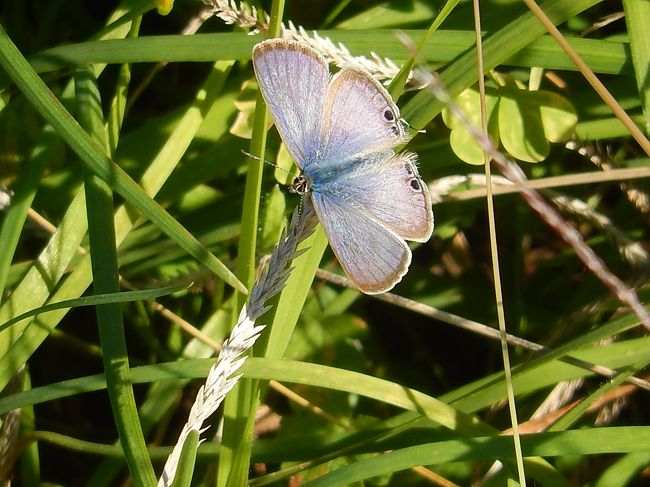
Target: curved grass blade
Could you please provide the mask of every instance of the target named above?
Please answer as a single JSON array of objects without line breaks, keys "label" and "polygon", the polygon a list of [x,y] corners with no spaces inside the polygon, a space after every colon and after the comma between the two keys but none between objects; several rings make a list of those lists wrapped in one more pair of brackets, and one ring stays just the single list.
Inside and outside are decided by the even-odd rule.
[{"label": "curved grass blade", "polygon": [[102,293],[89,296],[66,300],[47,304],[41,307],[30,310],[15,317],[0,325],[0,331],[1,331],[27,318],[43,314],[54,310],[106,304],[112,304],[130,302],[152,299],[171,294],[187,289],[189,286],[186,284],[177,284],[163,287],[131,291]]},{"label": "curved grass blade", "polygon": [[[504,398],[503,379],[499,373],[476,382],[499,382],[499,388],[485,389],[487,396],[471,397],[471,390],[480,388],[475,383],[435,399],[422,393],[389,381],[359,373],[322,365],[283,359],[271,359],[250,357],[240,370],[245,377],[295,383],[353,393],[408,410],[418,411],[439,423],[454,428],[467,422],[457,421],[455,411],[462,411],[463,415],[479,411]],[[23,406],[41,403],[82,393],[100,390],[105,387],[103,373],[54,383],[0,398],[0,414]],[[137,367],[131,369],[131,378],[134,384],[183,379],[205,378],[215,360],[207,358]],[[530,394],[549,387],[560,381],[593,375],[588,371],[557,362],[522,373],[515,381],[518,394]],[[645,357],[650,339],[646,338],[589,348],[575,352],[575,356],[584,359],[600,356],[600,362],[611,367],[620,367]],[[484,434],[492,431],[483,430]]]},{"label": "curved grass blade", "polygon": [[650,2],[633,0],[623,0],[623,5],[625,13],[625,20],[627,25],[629,37],[630,47],[637,85],[641,100],[644,117],[645,134],[650,136],[650,37],[647,31],[647,26],[650,25]]},{"label": "curved grass blade", "polygon": [[[420,465],[434,465],[449,462],[491,460],[510,457],[513,453],[511,439],[503,436],[446,441],[415,446],[360,460],[332,472],[304,485],[311,487],[352,485],[356,482]],[[638,427],[622,427],[602,428],[554,433],[545,433],[522,436],[522,446],[525,456],[553,456],[640,452],[650,450],[650,427]],[[529,470],[530,475],[534,475],[534,470]]]},{"label": "curved grass blade", "polygon": [[[135,39],[112,39],[84,42],[59,46],[42,51],[28,59],[36,72],[43,73],[91,64],[104,63],[113,64],[151,62],[203,62],[249,60],[253,45],[262,40],[262,36],[252,36],[242,32],[198,34],[190,36],[164,35],[139,37]],[[628,45],[614,39],[601,40],[577,38],[570,38],[569,42],[583,59],[587,61],[595,72],[606,74],[633,75]],[[524,67],[545,66],[551,69],[575,71],[576,67],[567,58],[554,40],[546,36],[537,36],[525,38],[509,56],[501,59],[496,64],[507,61],[508,65]],[[406,59],[407,55],[398,38],[383,31],[368,31],[320,30],[317,35],[329,38],[335,43],[342,42],[351,52],[367,55],[374,50],[395,60]],[[474,36],[472,32],[441,30],[435,30],[420,52],[422,58],[436,64],[447,63],[460,57],[473,46]],[[424,30],[403,29],[403,33],[413,39],[419,39],[426,34]],[[10,81],[6,74],[0,71],[0,89],[5,88]],[[499,54],[494,51],[490,50],[491,57]]]}]

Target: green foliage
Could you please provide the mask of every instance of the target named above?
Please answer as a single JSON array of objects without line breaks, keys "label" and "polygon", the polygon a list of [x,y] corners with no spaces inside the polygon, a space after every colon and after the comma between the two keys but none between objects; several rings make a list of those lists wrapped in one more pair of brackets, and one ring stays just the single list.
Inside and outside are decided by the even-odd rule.
[{"label": "green foliage", "polygon": [[[0,8],[0,326],[0,448],[0,479],[23,485],[122,485],[127,477],[136,485],[152,485],[170,449],[176,440],[196,391],[214,362],[212,345],[226,339],[245,299],[241,282],[249,287],[300,199],[286,190],[298,172],[262,107],[250,63],[251,47],[263,37],[212,16],[194,35],[182,35],[203,7],[200,2],[125,0],[119,4],[53,1],[4,2]],[[405,149],[419,153],[419,172],[432,189],[436,227],[431,242],[414,245],[411,270],[394,292],[408,299],[389,303],[331,283],[317,268],[342,273],[320,228],[304,243],[287,284],[260,322],[268,326],[242,370],[243,381],[214,418],[197,453],[186,449],[181,485],[318,485],[417,486],[436,476],[439,483],[502,485],[518,481],[508,413],[496,324],[497,318],[480,167],[484,157],[475,139],[428,89],[400,77],[391,89],[415,136]],[[522,431],[526,475],[539,486],[640,485],[647,481],[650,444],[647,371],[650,343],[637,321],[584,266],[572,250],[515,194],[496,194],[495,206],[508,333],[529,341],[512,347],[512,379]],[[647,302],[648,228],[647,179],[650,160],[525,5],[516,0],[481,1],[489,133],[577,229],[605,263]],[[475,126],[481,126],[472,2],[342,1],[256,3],[260,20],[267,6],[273,29],[289,21],[343,44],[354,56],[389,58],[396,64],[438,71],[450,94]],[[548,0],[540,4],[573,47],[647,135],[650,107],[647,1]],[[619,9],[627,15],[597,29],[590,26]],[[394,34],[397,29],[412,39],[417,55]],[[608,181],[590,184],[604,169],[611,169]],[[243,154],[243,150],[277,164],[276,168]],[[214,440],[222,419],[225,425],[222,443]],[[577,152],[562,145],[575,136]],[[189,323],[203,335],[186,334]]]},{"label": "green foliage", "polygon": [[[556,93],[548,91],[528,91],[513,80],[506,79],[503,86],[498,86],[486,91],[486,109],[488,124],[488,132],[494,141],[500,141],[505,152],[515,159],[528,162],[540,162],[549,155],[551,147],[549,142],[557,143],[566,141],[572,136],[577,119],[574,109],[567,99]],[[484,154],[479,144],[471,132],[446,108],[443,112],[443,121],[451,129],[450,144],[456,155],[465,162],[481,166],[484,162]],[[474,127],[481,127],[481,113],[479,92],[473,89],[468,89],[456,98],[455,102],[469,115],[469,119]]]}]

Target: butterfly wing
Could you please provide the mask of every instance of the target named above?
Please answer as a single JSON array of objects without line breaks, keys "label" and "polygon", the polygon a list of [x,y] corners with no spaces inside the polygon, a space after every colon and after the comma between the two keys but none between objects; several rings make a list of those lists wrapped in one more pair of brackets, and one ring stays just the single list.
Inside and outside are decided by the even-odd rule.
[{"label": "butterfly wing", "polygon": [[406,273],[411,260],[411,253],[405,241],[345,201],[332,194],[314,192],[311,196],[318,217],[325,230],[334,253],[349,277],[362,292],[369,294],[376,294],[390,290]]},{"label": "butterfly wing", "polygon": [[430,238],[433,228],[433,216],[430,197],[427,186],[420,178],[415,164],[416,154],[406,152],[395,155],[391,150],[369,155],[360,161],[352,160],[349,165],[351,169],[344,178],[338,178],[322,188],[323,191],[332,193],[349,205],[354,206],[361,212],[366,214],[372,219],[404,239],[423,242]]},{"label": "butterfly wing", "polygon": [[400,118],[399,110],[386,90],[373,78],[365,72],[355,69],[345,68],[335,75],[328,87],[324,103],[321,156],[324,160],[335,164],[369,152],[376,152],[386,149],[393,148],[407,140]]},{"label": "butterfly wing", "polygon": [[271,39],[258,44],[254,47],[252,57],[255,73],[261,92],[274,120],[279,133],[294,160],[302,168],[315,158],[319,146],[324,100],[330,78],[327,64],[317,52],[301,43],[279,39]]},{"label": "butterfly wing", "polygon": [[411,253],[404,239],[424,241],[431,235],[433,219],[428,191],[415,169],[415,156],[411,154],[395,155],[393,148],[407,140],[397,108],[384,88],[365,72],[354,69],[343,69],[330,81],[327,65],[318,53],[300,43],[283,40],[270,40],[257,45],[253,52],[253,62],[260,89],[271,112],[279,132],[291,155],[308,177],[312,186],[311,196],[317,215],[327,234],[333,250],[344,269],[360,290],[369,294],[385,292],[401,280],[411,262]]}]

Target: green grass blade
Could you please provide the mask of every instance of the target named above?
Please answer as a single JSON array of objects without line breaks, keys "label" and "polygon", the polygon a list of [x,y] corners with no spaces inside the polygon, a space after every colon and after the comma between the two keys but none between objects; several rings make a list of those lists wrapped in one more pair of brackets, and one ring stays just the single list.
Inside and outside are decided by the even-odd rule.
[{"label": "green grass blade", "polygon": [[[120,440],[133,481],[136,486],[149,487],[155,482],[155,476],[148,454],[138,415],[134,394],[130,380],[130,368],[121,306],[116,303],[96,305],[98,327],[108,393]],[[85,176],[85,183],[89,229],[89,239],[93,278],[93,285],[95,292],[106,294],[119,292],[119,284],[116,239],[113,214],[113,197],[110,187],[98,177],[87,170]],[[97,141],[109,151],[102,114],[100,94],[95,80],[89,70],[80,70],[75,73],[75,86],[80,122]]]},{"label": "green grass blade", "polygon": [[[251,357],[243,367],[242,372],[246,377],[267,380],[273,379],[284,382],[288,382],[349,392],[394,405],[407,410],[420,411],[431,419],[452,429],[457,429],[459,425],[467,425],[467,432],[472,432],[473,421],[467,420],[459,421],[457,411],[475,412],[504,398],[505,392],[502,377],[498,377],[498,390],[493,395],[489,389],[485,391],[487,397],[477,402],[465,396],[460,400],[452,394],[436,399],[392,382],[351,371],[320,365],[283,359],[266,359]],[[27,405],[49,401],[78,393],[99,390],[105,386],[103,375],[94,375],[40,387],[26,392],[0,398],[0,414]],[[142,383],[167,380],[205,378],[213,359],[196,359],[179,362],[132,368],[132,379],[134,383]],[[590,376],[590,372],[556,361],[543,367],[538,367],[514,379],[518,394],[526,395],[552,386],[559,381]],[[627,363],[637,363],[647,356],[649,337],[602,346],[597,346],[576,352],[575,356],[586,360],[601,356],[601,363],[611,367],[623,366]],[[470,417],[461,414],[462,419]]]},{"label": "green grass blade", "polygon": [[626,379],[645,369],[650,362],[650,349],[645,358],[641,359],[638,364],[628,367],[611,380],[602,385],[598,389],[581,400],[580,403],[573,408],[554,423],[547,431],[560,431],[567,430],[578,421],[587,413],[590,406],[600,399],[609,394],[613,393],[615,389],[621,386]]},{"label": "green grass blade", "polygon": [[[437,423],[469,435],[477,435],[497,432],[494,429],[430,396],[389,381],[342,369],[296,361],[263,359],[251,357],[241,369],[247,377],[266,380],[270,379],[351,392],[408,410],[420,412]],[[77,393],[95,391],[106,387],[104,375],[99,374],[82,378],[69,380],[37,388],[0,399],[0,413],[28,404],[35,404]],[[131,370],[132,383],[139,383],[166,380],[205,377],[214,360],[208,359],[196,359],[178,362],[148,366],[136,367]]]},{"label": "green grass blade", "polygon": [[[27,446],[21,456],[20,462],[21,464],[21,483],[26,487],[37,487],[42,485],[41,472],[41,462],[38,445],[35,443]],[[28,435],[34,432],[36,427],[34,406],[26,406],[20,410],[21,418],[21,434]],[[26,391],[32,388],[31,376],[27,370],[24,376],[23,388]]]},{"label": "green grass blade", "polygon": [[104,304],[113,304],[131,302],[156,298],[178,292],[188,288],[188,284],[177,284],[163,287],[131,291],[102,293],[73,299],[50,303],[35,309],[30,310],[12,318],[6,322],[0,325],[0,331],[4,330],[14,324],[31,317],[40,315],[55,310],[87,306],[96,306]]},{"label": "green grass blade", "polygon": [[305,303],[316,273],[328,243],[323,229],[319,226],[314,233],[300,245],[298,249],[306,249],[305,253],[299,256],[293,263],[293,270],[279,298],[265,350],[265,358],[278,359],[283,358],[290,339]]},{"label": "green grass blade", "polygon": [[[552,387],[559,382],[576,378],[591,376],[590,372],[562,362],[555,361],[542,364],[538,363],[526,368],[521,364],[513,369],[514,384],[517,394],[523,396],[533,391],[543,390]],[[441,399],[466,412],[476,412],[486,408],[505,397],[505,389],[499,382],[503,380],[502,373],[498,373],[464,387],[458,389],[442,396]],[[646,338],[640,338],[607,346],[590,348],[573,352],[572,356],[592,362],[596,361],[600,364],[615,369],[631,366],[647,357],[647,348],[650,344],[650,340]]]},{"label": "green grass blade", "polygon": [[42,131],[41,144],[34,149],[29,160],[24,163],[25,170],[15,188],[11,203],[4,218],[0,231],[0,304],[3,295],[13,256],[14,256],[21,232],[36,193],[38,185],[52,151],[56,148],[56,138],[52,129],[48,126]]},{"label": "green grass blade", "polygon": [[646,135],[650,135],[650,35],[648,35],[648,25],[650,25],[650,2],[639,0],[623,0],[623,4],[628,32],[630,46],[639,95],[640,96],[645,120],[645,131]]},{"label": "green grass blade", "polygon": [[190,487],[196,460],[197,451],[199,444],[199,431],[192,430],[186,439],[181,452],[177,473],[172,483],[172,487]]},{"label": "green grass blade", "polygon": [[[513,377],[517,378],[521,375],[538,370],[539,367],[562,357],[569,358],[577,358],[589,361],[591,357],[586,359],[583,352],[594,343],[598,343],[602,339],[616,335],[637,326],[639,322],[635,316],[625,315],[620,318],[581,335],[541,355],[516,366],[513,370]],[[498,390],[502,386],[494,384],[495,376],[476,382],[447,393],[442,397],[446,402],[455,403],[459,401],[471,400],[471,396],[477,391],[485,388],[486,384],[489,383]],[[498,400],[483,391],[480,395],[486,400],[484,406]],[[575,368],[576,376],[583,376],[584,372],[580,373],[576,365],[570,365],[566,359],[565,364],[568,370]],[[601,359],[598,364],[612,366]],[[609,354],[603,353],[603,360]],[[614,368],[619,367],[621,363],[617,363]],[[467,410],[463,406],[459,406],[462,410]],[[635,356],[631,363],[637,361]],[[560,380],[556,375],[552,378]],[[630,365],[629,361],[623,365]]]},{"label": "green grass blade", "polygon": [[[46,300],[59,301],[78,298],[91,283],[91,273],[88,255],[82,258],[70,275],[60,284],[61,279],[78,250],[78,246],[87,231],[84,192],[80,191],[70,205],[57,230],[26,275],[0,310],[0,322],[4,322],[16,315],[42,305]],[[205,83],[198,92],[195,101],[180,118],[175,129],[147,169],[141,180],[142,185],[151,197],[155,196],[170,175],[202,124],[206,114],[223,87],[232,63],[217,63]],[[28,327],[29,323],[15,325],[10,330],[0,333],[0,387],[4,387],[15,373],[19,364],[24,364],[48,335],[49,328],[55,328],[67,310],[40,317]],[[133,227],[138,217],[122,205],[115,214],[115,225],[118,243],[122,242]],[[54,294],[50,295],[56,287]]]},{"label": "green grass blade", "polygon": [[[4,288],[12,257],[29,208],[36,192],[36,185],[52,152],[56,150],[58,144],[54,142],[55,134],[51,126],[47,126],[44,130],[40,143],[33,152],[31,158],[25,165],[26,169],[19,184],[15,187],[11,205],[3,222],[2,229],[0,229],[0,297],[4,292]],[[5,329],[6,323],[0,329]]]},{"label": "green grass blade", "polygon": [[[311,487],[351,485],[355,482],[421,465],[434,465],[447,462],[491,460],[513,457],[512,440],[506,437],[485,437],[462,441],[452,440],[407,448],[360,460],[325,475],[304,485]],[[613,427],[555,433],[546,433],[522,436],[522,446],[525,456],[555,456],[629,452],[641,452],[650,450],[650,427]]]},{"label": "green grass blade", "polygon": [[[248,475],[253,421],[251,411],[257,403],[255,387],[251,381],[242,378],[229,393],[224,402],[224,423],[221,454],[218,466],[217,486],[244,485]],[[241,236],[239,241],[237,274],[249,289],[253,284],[255,273],[257,238],[262,177],[264,162],[250,157],[244,193],[244,206],[241,222]],[[267,114],[265,109],[260,109],[255,112],[253,135],[251,142],[251,153],[263,157],[266,143],[266,120]],[[243,301],[239,295],[235,301],[235,309],[241,308]],[[258,106],[263,107],[262,94],[258,94]],[[232,318],[237,319],[236,312]]]},{"label": "green grass blade", "polygon": [[413,53],[405,63],[401,67],[398,73],[390,84],[389,91],[395,101],[402,95],[406,84],[416,62],[416,58],[420,53],[426,44],[444,21],[458,4],[460,0],[447,0],[444,5],[440,10],[427,30],[417,43],[417,52]]},{"label": "green grass blade", "polygon": [[[250,36],[243,32],[199,34],[191,36],[146,36],[135,39],[114,39],[68,44],[43,51],[30,57],[30,63],[38,73],[99,63],[115,64],[149,62],[205,62],[241,60],[249,60],[253,45],[262,40],[261,36]],[[570,38],[569,43],[596,73],[634,75],[627,43],[615,40]],[[528,43],[517,43],[516,49],[509,49],[509,57],[499,57],[500,61],[513,66],[527,67],[543,66],[553,69],[576,71],[576,67],[567,58],[554,40],[540,31],[537,35],[528,37]],[[355,54],[369,55],[373,50],[396,61],[408,59],[408,54],[392,30],[376,30],[366,31],[328,30],[317,31],[319,35],[344,44]],[[473,47],[474,35],[471,31],[437,30],[423,47],[421,53],[423,59],[436,64],[443,64],[455,60]],[[404,33],[416,41],[426,34],[424,30],[403,29]],[[0,72],[0,88],[6,87],[10,81],[5,73]],[[587,4],[578,4],[582,10],[596,2],[592,1]],[[568,18],[575,13],[573,9],[567,13]],[[492,51],[491,57],[499,54]]]},{"label": "green grass blade", "polygon": [[[37,307],[43,304],[64,274],[72,259],[76,255],[79,245],[87,230],[87,222],[85,208],[85,196],[83,190],[78,192],[68,208],[57,230],[23,279],[0,309],[0,322],[6,322],[12,317]],[[28,323],[13,326],[9,331],[0,331],[0,378],[0,387],[4,387],[10,378],[16,371],[16,364],[25,363],[27,356],[18,361],[10,357],[15,351],[15,337],[21,337]],[[74,297],[79,297],[85,288]],[[2,375],[5,370],[8,375]]]},{"label": "green grass blade", "polygon": [[156,0],[122,0],[119,5],[111,14],[107,20],[105,26],[92,36],[92,39],[123,38],[128,32],[132,30],[132,22],[139,23],[142,15],[155,8]]},{"label": "green grass blade", "polygon": [[113,163],[101,150],[93,140],[88,137],[35,73],[0,26],[0,62],[34,105],[80,157],[83,162],[97,175],[105,181],[144,215],[157,225],[191,255],[230,285],[241,292],[246,294],[246,288],[224,264],[212,254],[184,228],[153,200],[118,166]]},{"label": "green grass blade", "polygon": [[[170,410],[176,405],[178,398],[189,381],[189,379],[173,380],[155,383],[139,409],[143,429],[147,435],[162,423],[168,415]],[[96,487],[108,487],[114,484],[123,467],[123,462],[112,459],[106,459],[89,480],[87,484]],[[202,333],[217,341],[223,340],[229,325],[229,314],[220,308],[209,318],[201,329]],[[207,358],[214,354],[214,349],[204,344],[200,340],[195,338],[186,345],[182,353],[183,357]],[[165,460],[169,453],[168,450],[164,456],[160,456],[159,460]]]},{"label": "green grass blade", "polygon": [[641,452],[629,453],[614,463],[605,470],[596,481],[589,485],[591,487],[608,487],[614,485],[633,485],[635,479],[650,463],[650,452]]},{"label": "green grass blade", "polygon": [[[131,80],[131,67],[127,64],[123,64],[120,68],[118,76],[118,80],[115,92],[110,104],[110,108],[108,112],[106,128],[109,151],[109,156],[113,156],[117,147],[126,109],[128,88]],[[141,17],[139,16],[133,20],[128,36],[130,38],[137,38],[141,22]]]},{"label": "green grass blade", "polygon": [[[620,138],[629,135],[629,132],[619,119],[615,117],[610,117],[606,118],[601,118],[593,120],[586,120],[577,124],[575,131],[577,138],[581,140],[598,140]],[[645,122],[645,117],[641,114],[630,117],[640,128],[642,128]]]}]

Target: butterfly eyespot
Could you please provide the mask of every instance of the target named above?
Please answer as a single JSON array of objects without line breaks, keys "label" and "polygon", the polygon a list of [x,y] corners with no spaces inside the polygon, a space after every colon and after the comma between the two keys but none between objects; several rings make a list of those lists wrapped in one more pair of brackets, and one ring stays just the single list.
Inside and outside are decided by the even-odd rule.
[{"label": "butterfly eyespot", "polygon": [[404,164],[404,166],[406,173],[410,176],[414,175],[414,171],[412,166],[411,165],[407,163],[408,164]]},{"label": "butterfly eyespot", "polygon": [[417,179],[413,179],[410,181],[410,185],[412,188],[413,189],[417,191],[421,191],[422,189],[420,184],[418,180]]},{"label": "butterfly eyespot", "polygon": [[391,122],[395,120],[395,116],[391,109],[387,108],[384,112],[383,115],[384,119],[389,122]]}]

